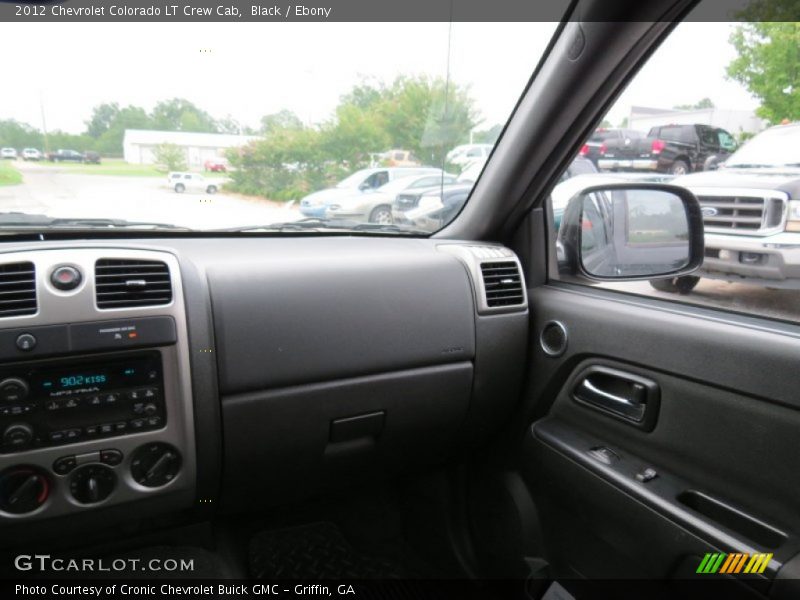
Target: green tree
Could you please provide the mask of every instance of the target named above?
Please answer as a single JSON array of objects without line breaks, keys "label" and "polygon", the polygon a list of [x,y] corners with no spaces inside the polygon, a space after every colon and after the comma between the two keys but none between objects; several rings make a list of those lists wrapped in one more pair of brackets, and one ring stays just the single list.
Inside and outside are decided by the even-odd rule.
[{"label": "green tree", "polygon": [[218,129],[215,121],[212,116],[189,101],[181,98],[174,98],[157,103],[152,112],[151,119],[155,129],[170,131],[182,131],[216,133]]},{"label": "green tree", "polygon": [[480,143],[495,144],[503,129],[503,124],[496,124],[485,130],[476,131],[473,135],[472,139],[473,143]]},{"label": "green tree", "polygon": [[335,161],[342,162],[353,168],[363,167],[369,163],[369,154],[385,150],[390,143],[390,138],[387,132],[383,129],[380,115],[370,111],[361,110],[356,105],[346,104],[337,107],[335,120],[324,126],[321,132],[324,153]]},{"label": "green tree", "polygon": [[122,156],[124,135],[127,129],[150,129],[152,125],[151,119],[143,108],[132,105],[119,109],[115,117],[106,130],[96,140],[94,149],[102,154],[106,156]]},{"label": "green tree", "polygon": [[157,146],[154,150],[154,157],[158,165],[167,171],[182,171],[186,170],[186,157],[184,149],[174,144],[166,143]]},{"label": "green tree", "polygon": [[43,136],[41,132],[28,124],[19,122],[12,119],[0,121],[0,146],[6,146],[21,149],[26,147],[43,148]]},{"label": "green tree", "polygon": [[677,105],[672,108],[679,110],[684,110],[707,109],[716,107],[711,99],[707,97],[705,97],[693,104],[687,104]]},{"label": "green tree", "polygon": [[109,129],[117,118],[120,112],[119,104],[115,102],[103,103],[94,107],[91,118],[85,122],[87,127],[86,133],[91,137],[97,139]]},{"label": "green tree", "polygon": [[260,133],[268,135],[277,131],[288,129],[298,130],[303,128],[303,124],[300,118],[294,112],[284,109],[278,112],[266,115],[261,118],[261,122]]},{"label": "green tree", "polygon": [[739,55],[727,67],[727,77],[740,83],[751,93],[762,102],[756,113],[771,123],[778,123],[784,119],[795,120],[800,119],[800,22],[754,22],[739,25],[731,35],[730,41]]}]

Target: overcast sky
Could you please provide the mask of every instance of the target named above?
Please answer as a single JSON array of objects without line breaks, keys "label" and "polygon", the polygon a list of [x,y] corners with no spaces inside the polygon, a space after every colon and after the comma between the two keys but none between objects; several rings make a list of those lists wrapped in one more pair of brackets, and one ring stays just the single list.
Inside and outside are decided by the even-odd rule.
[{"label": "overcast sky", "polygon": [[[0,34],[4,47],[17,50],[3,64],[5,86],[0,98],[0,119],[12,118],[41,128],[40,95],[43,100],[48,128],[80,133],[95,104],[114,101],[151,109],[158,100],[185,97],[216,117],[230,115],[246,125],[256,126],[261,116],[287,107],[307,122],[318,122],[330,117],[339,97],[362,78],[389,82],[399,74],[446,75],[448,23],[375,23],[76,23],[1,23]],[[724,70],[735,54],[728,41],[731,26],[724,23],[687,23],[680,25],[627,90],[609,116],[615,126],[627,115],[631,104],[667,108],[709,97],[721,108],[752,109],[758,105],[738,84],[724,80]],[[452,28],[451,76],[455,82],[469,85],[486,126],[506,120],[554,30],[554,23],[453,23]]]}]

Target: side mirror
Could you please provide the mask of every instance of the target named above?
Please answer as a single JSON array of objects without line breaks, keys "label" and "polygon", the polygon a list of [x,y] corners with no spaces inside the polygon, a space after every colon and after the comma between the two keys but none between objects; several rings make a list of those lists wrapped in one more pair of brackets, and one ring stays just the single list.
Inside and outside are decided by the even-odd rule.
[{"label": "side mirror", "polygon": [[699,203],[690,191],[682,187],[662,184],[623,183],[587,187],[570,199],[564,212],[558,234],[557,249],[560,273],[568,275],[576,275],[596,281],[642,280],[674,277],[691,273],[702,264],[704,256],[704,230]]},{"label": "side mirror", "polygon": [[360,184],[358,189],[361,191],[366,191],[372,189],[372,187],[368,182],[364,182]]}]

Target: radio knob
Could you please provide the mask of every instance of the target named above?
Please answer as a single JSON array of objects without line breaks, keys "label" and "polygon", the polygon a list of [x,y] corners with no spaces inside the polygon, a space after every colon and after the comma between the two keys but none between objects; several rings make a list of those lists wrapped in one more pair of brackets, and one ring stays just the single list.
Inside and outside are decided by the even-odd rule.
[{"label": "radio knob", "polygon": [[2,439],[4,447],[9,450],[15,450],[27,447],[33,441],[33,429],[28,425],[23,423],[11,424],[4,430]]},{"label": "radio knob", "polygon": [[23,400],[27,397],[29,390],[28,384],[22,379],[14,377],[10,377],[0,381],[0,399],[9,402],[18,402]]}]

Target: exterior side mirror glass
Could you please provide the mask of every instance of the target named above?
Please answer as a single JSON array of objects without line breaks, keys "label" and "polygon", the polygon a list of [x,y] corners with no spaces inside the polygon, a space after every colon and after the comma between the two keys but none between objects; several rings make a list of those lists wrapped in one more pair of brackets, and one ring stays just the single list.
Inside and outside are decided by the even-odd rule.
[{"label": "exterior side mirror glass", "polygon": [[558,238],[559,267],[562,274],[577,275],[600,281],[650,279],[688,274],[700,266],[703,260],[703,223],[699,205],[693,194],[684,188],[659,184],[610,184],[584,189],[570,200],[563,216]]}]

